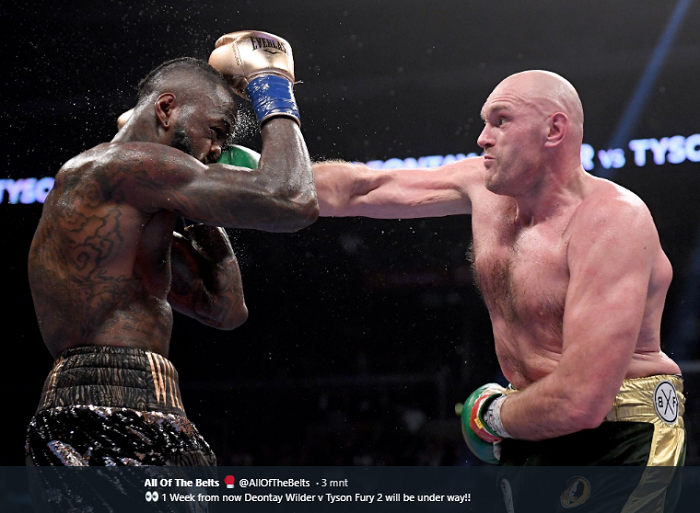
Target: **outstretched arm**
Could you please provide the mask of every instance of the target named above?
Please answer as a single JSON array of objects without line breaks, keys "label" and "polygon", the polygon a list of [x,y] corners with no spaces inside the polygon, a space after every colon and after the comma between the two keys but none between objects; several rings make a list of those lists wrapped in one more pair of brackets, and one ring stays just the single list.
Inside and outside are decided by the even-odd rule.
[{"label": "outstretched arm", "polygon": [[171,257],[171,287],[168,299],[174,309],[205,324],[219,329],[232,330],[247,321],[248,312],[244,299],[240,270],[237,260],[225,231],[221,228],[200,224],[185,227],[188,238],[174,232]]},{"label": "outstretched arm", "polygon": [[482,181],[482,159],[477,157],[463,160],[437,168],[377,170],[364,165],[338,161],[315,163],[313,168],[321,216],[330,217],[361,216],[375,218],[409,218],[436,217],[471,213],[471,193]]}]

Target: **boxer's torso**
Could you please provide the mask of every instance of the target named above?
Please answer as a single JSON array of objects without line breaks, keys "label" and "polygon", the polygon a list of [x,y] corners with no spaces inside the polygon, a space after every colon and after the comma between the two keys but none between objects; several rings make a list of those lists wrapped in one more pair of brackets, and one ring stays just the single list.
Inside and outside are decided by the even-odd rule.
[{"label": "boxer's torso", "polygon": [[[583,197],[544,220],[524,227],[518,220],[515,201],[511,198],[490,193],[484,189],[473,200],[473,266],[479,287],[490,314],[498,359],[506,378],[517,388],[523,388],[553,371],[562,355],[564,307],[569,281],[568,243],[574,235],[571,220],[583,203],[594,194],[614,194],[611,183],[592,178],[588,183]],[[627,378],[646,376],[654,374],[672,374],[680,372],[676,364],[660,351],[659,331],[663,306],[671,275],[670,263],[659,245],[655,264],[649,278],[649,290],[642,325],[632,360],[626,374]],[[587,224],[577,219],[575,230]]]},{"label": "boxer's torso", "polygon": [[172,212],[161,211],[148,215],[122,201],[123,193],[109,175],[110,171],[99,165],[99,149],[93,149],[67,163],[57,176],[53,190],[47,198],[42,216],[30,249],[28,266],[30,284],[40,327],[46,344],[54,357],[69,347],[84,345],[110,345],[148,349],[166,356],[172,328],[172,311],[167,299],[170,283],[170,252],[176,217]]}]

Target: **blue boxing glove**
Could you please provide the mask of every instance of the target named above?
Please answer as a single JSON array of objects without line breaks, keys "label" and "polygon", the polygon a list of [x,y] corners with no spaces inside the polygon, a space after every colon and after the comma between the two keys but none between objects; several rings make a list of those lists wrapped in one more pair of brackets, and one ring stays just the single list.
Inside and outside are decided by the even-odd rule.
[{"label": "blue boxing glove", "polygon": [[226,77],[235,93],[252,101],[258,122],[261,126],[268,119],[278,116],[290,117],[300,124],[300,117],[292,89],[294,82],[294,63],[291,47],[287,41],[277,36],[265,32],[255,31],[239,31],[223,35],[216,41],[214,50],[209,56],[209,64],[219,71]]}]

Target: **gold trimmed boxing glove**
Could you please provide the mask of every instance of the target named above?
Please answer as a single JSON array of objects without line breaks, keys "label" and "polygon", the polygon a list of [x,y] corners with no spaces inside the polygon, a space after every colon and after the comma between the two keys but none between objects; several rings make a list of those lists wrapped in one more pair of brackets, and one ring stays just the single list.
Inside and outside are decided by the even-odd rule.
[{"label": "gold trimmed boxing glove", "polygon": [[209,64],[219,71],[226,77],[235,93],[252,101],[259,125],[271,117],[282,116],[293,118],[300,124],[300,117],[292,89],[294,81],[294,61],[291,47],[286,40],[266,32],[248,30],[229,33],[222,36],[215,42],[215,48],[210,55]]}]

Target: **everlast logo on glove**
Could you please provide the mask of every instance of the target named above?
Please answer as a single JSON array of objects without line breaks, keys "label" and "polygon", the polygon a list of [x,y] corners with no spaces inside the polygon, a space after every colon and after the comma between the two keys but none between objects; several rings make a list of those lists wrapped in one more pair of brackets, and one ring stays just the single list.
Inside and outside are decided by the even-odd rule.
[{"label": "everlast logo on glove", "polygon": [[261,126],[264,121],[272,117],[290,117],[300,124],[300,117],[293,94],[294,74],[294,64],[291,45],[284,39],[266,32],[256,31],[239,31],[223,35],[217,41],[209,59],[209,64],[223,74],[236,94],[252,101],[258,122]]},{"label": "everlast logo on glove", "polygon": [[271,49],[275,49],[280,51],[286,54],[288,53],[284,44],[280,41],[276,41],[259,37],[255,37],[251,36],[250,39],[253,49],[253,50],[262,49],[267,50]]}]

